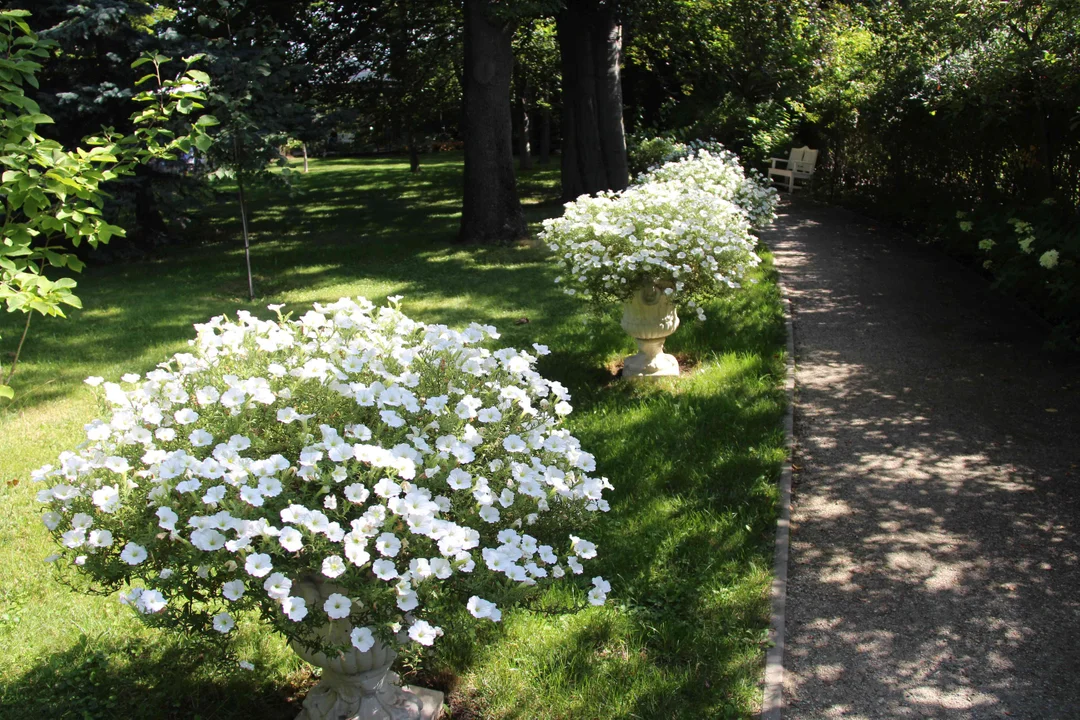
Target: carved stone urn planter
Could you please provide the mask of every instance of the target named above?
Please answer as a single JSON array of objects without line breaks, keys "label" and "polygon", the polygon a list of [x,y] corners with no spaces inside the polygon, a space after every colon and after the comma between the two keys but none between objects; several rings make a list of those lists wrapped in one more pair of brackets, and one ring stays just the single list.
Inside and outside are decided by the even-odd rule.
[{"label": "carved stone urn planter", "polygon": [[[352,648],[338,656],[329,656],[292,641],[289,645],[302,659],[323,669],[321,681],[309,691],[297,720],[437,720],[441,712],[443,693],[423,688],[401,685],[397,674],[389,670],[398,654],[377,639],[373,647],[364,653]],[[315,579],[296,582],[292,590],[304,598],[309,607],[321,607],[329,595],[342,590],[331,584]],[[347,619],[331,621],[318,632],[326,643],[350,646],[351,625]]]},{"label": "carved stone urn planter", "polygon": [[648,284],[637,290],[629,301],[625,302],[621,327],[636,340],[639,350],[637,354],[627,357],[624,362],[623,377],[629,378],[638,377],[679,376],[679,365],[675,357],[663,352],[664,340],[679,328],[679,319],[674,305],[664,291],[664,287],[653,284]]}]

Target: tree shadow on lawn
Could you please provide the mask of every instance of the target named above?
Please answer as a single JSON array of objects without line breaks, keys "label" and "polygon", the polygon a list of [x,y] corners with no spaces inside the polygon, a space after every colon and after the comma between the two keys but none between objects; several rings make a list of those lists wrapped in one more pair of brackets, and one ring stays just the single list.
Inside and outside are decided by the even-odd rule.
[{"label": "tree shadow on lawn", "polygon": [[[392,292],[406,295],[404,310],[414,318],[461,327],[471,322],[494,323],[505,336],[499,342],[529,348],[533,342],[545,343],[573,332],[571,319],[580,309],[554,289],[553,271],[539,263],[536,252],[519,249],[436,249],[399,258],[388,248],[367,256],[361,269],[346,260],[330,266],[296,246],[277,253],[273,259],[283,267],[293,267],[292,275],[279,283],[274,293],[253,303],[230,296],[228,292],[207,292],[207,286],[228,287],[228,275],[192,262],[161,268],[169,283],[165,287],[152,265],[119,269],[91,285],[82,293],[86,308],[74,322],[36,318],[24,352],[26,362],[16,376],[18,395],[11,408],[24,409],[70,393],[80,387],[85,363],[115,368],[119,371],[144,372],[168,357],[182,341],[195,337],[192,326],[215,315],[245,308],[265,318],[272,315],[264,306],[297,290],[328,303],[342,294],[356,294],[355,284],[375,285],[374,302]],[[615,325],[602,332],[606,348],[623,341]],[[15,334],[14,329],[4,329],[5,340]]]},{"label": "tree shadow on lawn", "polygon": [[312,683],[310,674],[301,668],[291,674],[281,687],[272,683],[283,681],[280,675],[228,670],[218,663],[216,649],[196,643],[181,644],[169,641],[164,647],[143,642],[99,638],[91,641],[84,637],[68,650],[52,655],[0,690],[0,720],[23,720],[30,718],[105,720],[140,717],[167,720],[255,718],[262,720],[290,720],[298,714],[303,695]]}]

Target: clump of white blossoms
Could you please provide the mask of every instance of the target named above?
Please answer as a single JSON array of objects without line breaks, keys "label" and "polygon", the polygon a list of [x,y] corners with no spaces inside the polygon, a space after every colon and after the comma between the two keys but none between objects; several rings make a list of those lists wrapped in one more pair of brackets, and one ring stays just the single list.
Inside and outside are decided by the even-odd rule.
[{"label": "clump of white blossoms", "polygon": [[[662,288],[672,302],[695,309],[700,320],[705,318],[699,303],[730,288],[737,288],[748,270],[760,263],[748,213],[733,201],[715,178],[723,174],[713,169],[714,157],[707,154],[665,166],[656,172],[670,168],[671,179],[655,178],[622,191],[580,197],[566,206],[562,217],[546,220],[541,237],[555,253],[564,274],[556,279],[569,295],[580,294],[597,305],[627,300],[638,290],[650,284]],[[700,168],[699,177],[687,172],[687,168]]]},{"label": "clump of white blossoms", "polygon": [[[534,354],[507,348],[491,351],[484,343],[499,336],[494,327],[474,324],[462,331],[411,321],[392,303],[379,309],[361,298],[340,300],[293,319],[262,320],[244,311],[199,325],[191,352],[178,354],[143,377],[125,374],[122,384],[89,379],[103,388],[109,415],[86,426],[87,442],[33,475],[47,486],[38,493],[46,525],[60,544],[59,558],[109,588],[131,583],[121,599],[159,625],[213,633],[231,633],[238,613],[255,611],[291,639],[319,648],[318,630],[330,621],[349,622],[352,645],[366,651],[378,637],[389,644],[410,639],[429,646],[442,633],[437,616],[452,601],[475,617],[498,621],[503,613],[492,599],[520,592],[521,587],[579,576],[598,549],[577,535],[590,512],[607,511],[608,479],[594,476],[595,460],[560,423],[572,410],[565,387],[536,373]],[[318,581],[333,589],[321,606],[310,606],[295,586]],[[586,597],[593,604],[603,604],[609,585],[596,576]]]},{"label": "clump of white blossoms", "polygon": [[718,146],[707,146],[699,149],[691,149],[686,157],[650,169],[635,179],[635,183],[641,184],[653,182],[673,182],[691,183],[732,202],[746,213],[752,227],[758,229],[768,226],[775,218],[779,195],[760,174],[746,171],[735,154]]}]

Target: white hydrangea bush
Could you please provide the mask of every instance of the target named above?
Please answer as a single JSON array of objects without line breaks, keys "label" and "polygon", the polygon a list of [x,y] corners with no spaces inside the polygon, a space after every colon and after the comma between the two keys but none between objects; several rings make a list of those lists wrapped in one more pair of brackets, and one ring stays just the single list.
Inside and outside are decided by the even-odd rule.
[{"label": "white hydrangea bush", "polygon": [[763,229],[775,220],[779,196],[777,192],[760,173],[745,170],[737,155],[715,144],[688,148],[689,154],[681,158],[650,169],[635,179],[635,183],[642,184],[653,182],[672,182],[691,183],[730,201],[744,211],[754,229]]},{"label": "white hydrangea bush", "polygon": [[[34,473],[46,525],[61,547],[51,559],[84,573],[104,589],[130,588],[119,597],[155,624],[214,635],[232,633],[239,613],[256,612],[291,639],[319,649],[318,630],[331,620],[349,621],[353,646],[366,651],[375,641],[433,643],[441,633],[437,617],[450,604],[493,622],[503,613],[492,597],[511,597],[525,586],[577,577],[598,549],[576,534],[593,512],[607,511],[608,479],[595,476],[595,460],[560,423],[572,409],[566,387],[535,372],[535,358],[548,350],[538,344],[532,352],[485,347],[499,336],[494,327],[474,324],[462,331],[412,321],[399,310],[396,297],[385,307],[345,298],[301,316],[262,320],[242,310],[234,321],[221,316],[199,326],[190,352],[176,355],[144,376],[126,375],[119,384],[92,377],[88,383],[101,386],[109,414],[86,425],[87,442]],[[293,585],[315,580],[340,588],[319,607],[309,606]],[[594,576],[587,600],[602,605],[610,585]]]},{"label": "white hydrangea bush", "polygon": [[541,238],[555,254],[563,274],[556,279],[568,294],[580,295],[597,305],[629,299],[636,290],[651,284],[662,288],[674,303],[693,309],[702,321],[705,317],[700,303],[731,288],[738,288],[747,271],[760,263],[748,216],[740,207],[707,185],[683,177],[634,185],[624,191],[585,195],[566,205],[562,217],[545,220]]}]

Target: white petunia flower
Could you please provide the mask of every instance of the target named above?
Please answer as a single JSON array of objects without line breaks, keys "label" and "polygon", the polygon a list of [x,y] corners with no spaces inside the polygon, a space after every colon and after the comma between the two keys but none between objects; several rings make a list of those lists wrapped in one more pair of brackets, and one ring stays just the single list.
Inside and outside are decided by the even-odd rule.
[{"label": "white petunia flower", "polygon": [[338,620],[348,617],[351,611],[352,602],[346,597],[338,593],[331,593],[324,603],[323,608],[331,620]]},{"label": "white petunia flower", "polygon": [[502,614],[495,604],[478,597],[479,596],[471,596],[467,603],[467,610],[476,618],[488,618],[495,622],[501,621]]},{"label": "white petunia flower", "polygon": [[135,607],[141,612],[145,614],[152,614],[162,611],[168,605],[163,595],[158,590],[143,590],[138,596],[135,602]]},{"label": "white petunia flower", "polygon": [[321,570],[323,575],[330,578],[336,578],[343,574],[347,568],[342,558],[336,555],[325,558],[322,563]]},{"label": "white petunia flower", "polygon": [[251,575],[255,577],[264,577],[270,573],[273,567],[270,555],[266,554],[255,553],[248,556],[245,562],[245,570]]},{"label": "white petunia flower", "polygon": [[279,572],[274,572],[265,579],[263,586],[269,597],[280,600],[288,597],[292,587],[292,581]]},{"label": "white petunia flower", "polygon": [[132,468],[125,458],[115,456],[111,456],[106,458],[104,465],[108,469],[115,473],[122,474],[127,472]]},{"label": "white petunia flower", "polygon": [[376,538],[375,547],[378,552],[384,556],[389,557],[395,557],[401,549],[401,542],[397,537],[390,533],[383,533]]},{"label": "white petunia flower", "polygon": [[398,574],[392,561],[383,559],[379,559],[372,563],[372,571],[380,580],[389,581],[398,577]]},{"label": "white petunia flower", "polygon": [[113,542],[113,536],[110,530],[104,529],[98,529],[90,531],[88,542],[90,546],[97,548],[103,548],[111,546]]},{"label": "white petunia flower", "polygon": [[176,523],[178,520],[178,516],[171,508],[162,506],[157,509],[156,515],[159,519],[158,526],[166,530],[175,530]]},{"label": "white petunia flower", "polygon": [[102,512],[109,513],[113,513],[120,508],[119,486],[112,485],[110,486],[104,486],[96,490],[92,494],[92,501]]},{"label": "white petunia flower", "polygon": [[350,634],[350,639],[353,646],[360,652],[366,652],[374,646],[375,640],[373,633],[368,627],[355,627]]},{"label": "white petunia flower", "polygon": [[527,452],[528,447],[524,440],[519,436],[515,434],[511,434],[504,439],[502,445],[505,450],[512,453],[520,453]]},{"label": "white petunia flower", "polygon": [[300,622],[307,616],[308,610],[306,606],[306,602],[303,598],[291,596],[282,600],[282,609],[286,616],[294,622]]},{"label": "white petunia flower", "polygon": [[243,502],[255,507],[261,507],[264,503],[264,495],[260,487],[244,486],[240,490],[240,497]]},{"label": "white petunia flower", "polygon": [[225,598],[230,601],[237,601],[241,599],[245,593],[246,587],[242,580],[237,579],[224,583],[222,587],[222,593]]},{"label": "white petunia flower", "polygon": [[287,526],[281,530],[278,538],[280,543],[283,548],[291,552],[297,552],[303,548],[303,538],[301,533],[295,528]]},{"label": "white petunia flower", "polygon": [[121,559],[126,563],[133,566],[141,564],[148,556],[146,549],[140,545],[133,542],[128,542],[121,553]]},{"label": "white petunia flower", "polygon": [[213,617],[213,628],[218,632],[224,634],[230,632],[235,626],[235,621],[229,613],[225,612],[220,612]]},{"label": "white petunia flower", "polygon": [[369,492],[361,483],[355,483],[344,487],[343,489],[346,499],[355,504],[361,504],[365,502],[369,496]]},{"label": "white petunia flower", "polygon": [[438,637],[442,635],[442,629],[431,625],[427,622],[423,620],[418,620],[408,629],[408,636],[416,642],[426,646],[431,646]]},{"label": "white petunia flower", "polygon": [[63,518],[60,514],[54,511],[47,511],[42,516],[42,520],[46,527],[51,531],[56,529],[59,525]]},{"label": "white petunia flower", "polygon": [[184,408],[174,413],[174,418],[177,423],[181,425],[188,425],[196,422],[199,418],[199,414],[190,408]]}]

